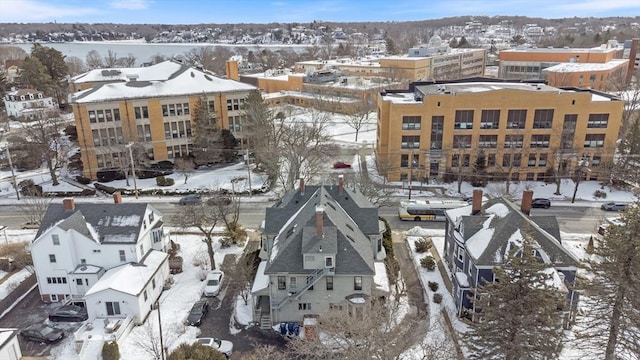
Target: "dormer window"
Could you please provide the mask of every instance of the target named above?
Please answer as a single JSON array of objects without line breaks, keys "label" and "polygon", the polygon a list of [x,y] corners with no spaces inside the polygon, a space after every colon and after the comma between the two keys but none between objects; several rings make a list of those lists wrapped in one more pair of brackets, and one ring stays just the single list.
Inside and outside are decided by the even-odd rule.
[{"label": "dormer window", "polygon": [[333,268],[334,266],[334,260],[332,256],[326,256],[325,259],[325,267],[328,268]]}]

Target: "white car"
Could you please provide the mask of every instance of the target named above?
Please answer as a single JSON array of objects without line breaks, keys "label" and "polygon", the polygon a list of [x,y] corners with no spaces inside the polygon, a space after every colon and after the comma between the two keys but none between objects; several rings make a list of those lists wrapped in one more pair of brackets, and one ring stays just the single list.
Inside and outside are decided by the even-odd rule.
[{"label": "white car", "polygon": [[233,348],[233,344],[231,341],[223,340],[216,338],[197,338],[196,341],[201,344],[207,346],[211,347],[228,357],[231,355]]},{"label": "white car", "polygon": [[211,270],[208,274],[205,280],[205,285],[203,291],[203,295],[207,297],[211,297],[216,296],[219,294],[222,282],[224,277],[224,273],[219,270]]}]

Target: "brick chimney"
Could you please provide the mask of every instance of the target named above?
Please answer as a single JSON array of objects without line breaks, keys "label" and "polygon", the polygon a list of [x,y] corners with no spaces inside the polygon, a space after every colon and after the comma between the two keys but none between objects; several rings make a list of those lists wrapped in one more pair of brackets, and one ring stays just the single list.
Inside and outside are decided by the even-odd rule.
[{"label": "brick chimney", "polygon": [[631,41],[631,46],[629,54],[629,60],[628,67],[625,80],[627,85],[631,82],[632,78],[634,72],[635,60],[637,56],[639,48],[639,44],[640,40],[639,38],[633,38]]},{"label": "brick chimney", "polygon": [[323,236],[323,223],[324,209],[321,205],[317,205],[315,209],[316,209],[316,232],[317,236]]},{"label": "brick chimney", "polygon": [[480,189],[475,189],[473,190],[472,203],[472,215],[477,215],[475,214],[481,213],[480,212],[482,205],[483,191]]},{"label": "brick chimney", "polygon": [[75,207],[74,199],[70,198],[63,200],[63,209],[66,211],[72,211],[76,208]]},{"label": "brick chimney", "polygon": [[338,177],[339,192],[341,195],[344,191],[344,177],[341,173]]},{"label": "brick chimney", "polygon": [[121,204],[123,202],[121,193],[120,192],[117,192],[113,193],[113,199],[115,204]]},{"label": "brick chimney", "polygon": [[531,190],[525,190],[522,195],[521,207],[521,211],[526,215],[530,215],[531,207],[532,207],[533,191]]},{"label": "brick chimney", "polygon": [[305,183],[304,178],[300,178],[299,189],[301,195],[304,195],[305,193]]},{"label": "brick chimney", "polygon": [[227,78],[237,81],[241,80],[240,79],[239,74],[239,65],[237,60],[234,60],[230,59],[225,62],[225,71]]}]

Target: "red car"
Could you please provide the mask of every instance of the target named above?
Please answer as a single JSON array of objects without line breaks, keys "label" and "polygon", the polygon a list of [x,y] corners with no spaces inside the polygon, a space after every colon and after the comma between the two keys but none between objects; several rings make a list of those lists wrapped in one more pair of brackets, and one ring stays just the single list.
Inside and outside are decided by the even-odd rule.
[{"label": "red car", "polygon": [[340,161],[333,163],[333,168],[338,169],[351,168],[351,164],[349,163],[347,163]]}]

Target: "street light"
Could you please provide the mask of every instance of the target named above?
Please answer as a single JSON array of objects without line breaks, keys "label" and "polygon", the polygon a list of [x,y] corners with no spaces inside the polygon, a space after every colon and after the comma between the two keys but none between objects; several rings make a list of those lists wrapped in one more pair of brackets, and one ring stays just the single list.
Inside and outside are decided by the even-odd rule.
[{"label": "street light", "polygon": [[138,189],[137,187],[135,169],[133,156],[132,149],[133,141],[124,146],[127,147],[129,151],[131,167],[132,175],[133,175],[134,191],[135,198],[138,199]]}]

